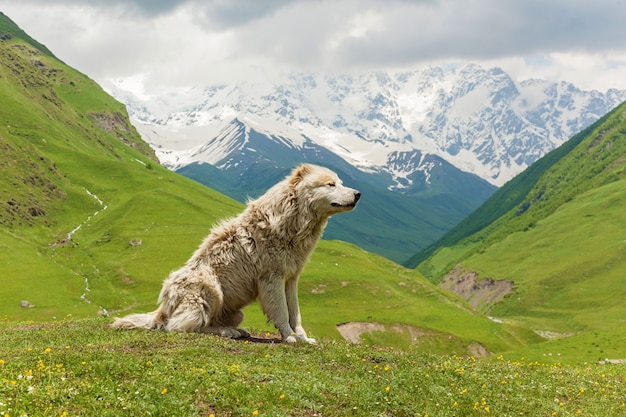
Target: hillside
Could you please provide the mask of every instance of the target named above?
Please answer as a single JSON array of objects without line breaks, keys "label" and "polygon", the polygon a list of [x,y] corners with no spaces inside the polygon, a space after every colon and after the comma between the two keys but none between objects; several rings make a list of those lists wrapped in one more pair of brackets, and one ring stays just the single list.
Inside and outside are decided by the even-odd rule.
[{"label": "hillside", "polygon": [[[619,332],[626,314],[626,284],[624,272],[626,268],[626,133],[626,102],[559,148],[547,155],[500,190],[480,208],[424,254],[418,254],[413,260],[428,279],[460,292],[469,282],[489,284],[491,289],[505,281],[514,283],[511,291],[498,303],[488,297],[485,302],[475,303],[478,308],[509,323],[514,323],[543,331],[548,335],[573,335],[583,331],[614,330]],[[471,302],[478,294],[465,291],[465,296]]]},{"label": "hillside", "polygon": [[[8,320],[52,321],[67,317],[78,318],[153,310],[162,281],[168,273],[185,262],[214,223],[243,209],[240,203],[158,165],[129,122],[123,107],[91,80],[56,59],[51,53],[44,53],[26,37],[5,16],[1,16],[0,64],[0,137],[2,170],[0,176],[0,285],[2,292],[0,316]],[[361,322],[376,322],[376,331],[359,334],[362,340],[435,352],[472,352],[479,354],[519,347],[538,340],[530,331],[512,326],[502,326],[473,311],[463,300],[428,283],[419,273],[340,241],[322,241],[302,277],[301,302],[305,324],[312,335],[324,339],[342,339],[336,326],[347,321],[358,331]],[[256,304],[249,308],[244,326],[271,331]]]},{"label": "hillside", "polygon": [[[130,124],[124,106],[113,99],[91,80],[59,61],[44,47],[27,36],[5,16],[0,15],[0,119],[0,196],[0,265],[3,296],[0,315],[30,319],[48,319],[57,314],[91,315],[102,309],[115,309],[133,304],[146,283],[161,281],[168,269],[184,261],[215,220],[240,210],[241,204],[160,167],[152,152]],[[173,237],[189,243],[172,245],[166,242]],[[130,247],[130,240],[143,240],[143,246]],[[28,301],[35,308],[20,308],[21,301]]]},{"label": "hillside", "polygon": [[[413,256],[404,264],[409,267],[415,267],[430,256],[438,248],[452,246],[474,234],[479,238],[483,235],[485,230],[490,230],[492,224],[508,214],[517,213],[518,206],[530,204],[524,202],[545,173],[568,154],[598,126],[604,122],[609,115],[605,115],[594,124],[588,127],[554,150],[550,152],[531,165],[523,172],[512,179],[499,189],[477,209],[447,232],[435,242]],[[434,278],[433,273],[427,274]]]}]

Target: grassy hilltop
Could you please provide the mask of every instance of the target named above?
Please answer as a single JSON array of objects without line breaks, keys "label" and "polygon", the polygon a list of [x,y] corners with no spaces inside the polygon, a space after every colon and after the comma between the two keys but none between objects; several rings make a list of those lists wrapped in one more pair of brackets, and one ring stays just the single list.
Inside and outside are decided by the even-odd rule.
[{"label": "grassy hilltop", "polygon": [[107,320],[101,319],[26,326],[14,323],[0,323],[0,413],[16,416],[117,416],[121,415],[234,416],[519,416],[626,416],[626,385],[624,365],[562,365],[557,355],[536,357],[507,354],[479,360],[465,356],[444,356],[328,341],[315,345],[294,345],[233,341],[209,335],[181,334],[147,331],[112,331],[106,328]]}]

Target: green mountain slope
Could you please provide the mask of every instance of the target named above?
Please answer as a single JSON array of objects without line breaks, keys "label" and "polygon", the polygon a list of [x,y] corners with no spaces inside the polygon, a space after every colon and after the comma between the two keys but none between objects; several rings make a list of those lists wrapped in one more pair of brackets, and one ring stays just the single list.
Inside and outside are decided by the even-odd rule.
[{"label": "green mountain slope", "polygon": [[[38,319],[60,314],[93,314],[101,308],[119,308],[135,301],[146,282],[162,279],[169,268],[184,261],[201,237],[217,219],[238,211],[241,205],[224,196],[161,168],[148,147],[129,123],[124,106],[111,98],[94,82],[56,59],[47,49],[24,34],[6,16],[0,15],[0,247],[0,281],[3,291],[0,315]],[[167,244],[172,236],[189,244]],[[36,307],[21,309],[20,304],[24,299]],[[143,240],[144,246],[131,247],[129,241]]]},{"label": "green mountain slope", "polygon": [[[480,305],[483,310],[506,321],[536,329],[566,334],[589,330],[622,328],[626,310],[626,167],[626,102],[593,125],[519,175],[510,186],[504,187],[471,216],[440,241],[439,247],[428,254],[419,254],[413,260],[424,258],[417,269],[433,282],[440,282],[454,267],[457,279],[467,279],[469,273],[459,277],[459,270],[478,274],[478,282],[485,278],[514,281],[513,291],[500,302]],[[500,216],[489,224],[495,212]],[[484,227],[477,219],[486,219]]]},{"label": "green mountain slope", "polygon": [[[214,223],[241,210],[243,205],[198,183],[162,168],[128,122],[125,109],[92,81],[61,62],[39,44],[23,34],[4,14],[0,19],[0,125],[0,283],[2,297],[0,316],[8,320],[46,321],[68,317],[86,317],[110,313],[153,310],[163,278],[186,261]],[[516,326],[501,326],[472,310],[463,300],[430,284],[416,271],[405,268],[346,243],[323,240],[305,271],[301,286],[301,301],[305,324],[313,336],[340,339],[336,325],[343,322],[375,322],[387,326],[387,330],[364,334],[365,341],[442,352],[492,351],[520,347],[536,340],[536,336]],[[246,327],[271,330],[255,304],[247,310]]]},{"label": "green mountain slope", "polygon": [[435,242],[413,256],[404,264],[408,267],[414,268],[434,253],[438,248],[452,246],[474,234],[481,236],[478,232],[488,228],[491,224],[523,204],[544,173],[568,154],[599,125],[605,121],[608,115],[606,115],[559,147],[546,155],[531,165],[523,172],[509,181],[499,189],[477,209],[452,228]]}]

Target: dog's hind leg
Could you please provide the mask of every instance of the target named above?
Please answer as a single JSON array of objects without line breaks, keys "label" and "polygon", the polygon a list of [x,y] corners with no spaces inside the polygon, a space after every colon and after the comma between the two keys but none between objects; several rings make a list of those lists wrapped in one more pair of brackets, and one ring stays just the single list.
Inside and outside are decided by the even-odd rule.
[{"label": "dog's hind leg", "polygon": [[245,330],[236,328],[243,318],[243,313],[239,312],[239,315],[235,314],[229,317],[230,322],[224,322],[219,319],[216,321],[211,318],[211,311],[206,303],[184,303],[170,316],[164,330],[176,332],[192,332],[214,334],[225,337],[234,338],[245,338],[251,335]]},{"label": "dog's hind leg", "polygon": [[231,338],[242,338],[249,337],[249,332],[235,327],[243,321],[243,313],[239,311],[227,315],[221,310],[222,304],[220,297],[209,297],[206,293],[200,297],[187,293],[184,299],[169,316],[164,330],[178,332],[192,332],[214,334]]},{"label": "dog's hind leg", "polygon": [[238,327],[244,319],[244,313],[239,310],[233,312],[229,311],[223,311],[216,317],[214,319],[211,326],[207,328],[205,332],[210,333],[219,334],[223,336],[234,338],[246,338],[250,336],[250,333],[245,330]]}]

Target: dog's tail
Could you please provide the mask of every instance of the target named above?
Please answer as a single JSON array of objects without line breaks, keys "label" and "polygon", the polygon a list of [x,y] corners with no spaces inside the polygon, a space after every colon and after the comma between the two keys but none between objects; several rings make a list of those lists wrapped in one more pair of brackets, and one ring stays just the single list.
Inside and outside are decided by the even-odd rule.
[{"label": "dog's tail", "polygon": [[163,329],[163,321],[161,318],[160,309],[152,312],[143,314],[132,314],[122,318],[116,318],[114,322],[110,326],[111,328],[126,329]]}]

